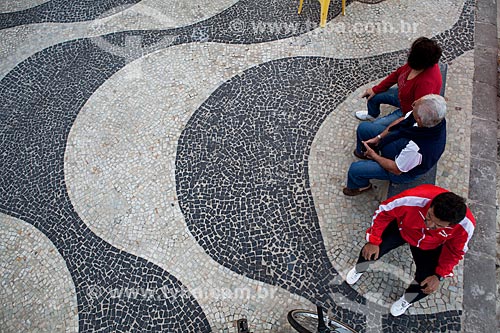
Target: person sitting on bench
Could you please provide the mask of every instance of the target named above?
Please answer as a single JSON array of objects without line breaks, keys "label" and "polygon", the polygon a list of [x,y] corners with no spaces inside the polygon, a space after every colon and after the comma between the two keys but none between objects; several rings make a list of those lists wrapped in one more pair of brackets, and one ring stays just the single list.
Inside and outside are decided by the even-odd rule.
[{"label": "person sitting on bench", "polygon": [[[363,110],[355,112],[355,116],[360,120],[370,120],[386,126],[390,124],[396,119],[405,115],[410,112],[412,103],[422,97],[428,94],[440,94],[442,83],[442,77],[438,63],[442,53],[441,47],[434,41],[425,37],[419,37],[413,42],[408,55],[407,63],[399,68],[389,75],[379,84],[366,90],[361,97],[367,97],[367,107],[368,111]],[[397,107],[397,109],[384,117],[378,118],[381,104],[388,104]],[[390,88],[397,83],[397,87]]]},{"label": "person sitting on bench", "polygon": [[347,187],[343,188],[343,193],[348,196],[354,196],[371,189],[370,179],[389,180],[394,183],[407,183],[416,179],[432,168],[438,161],[445,149],[446,141],[446,102],[442,96],[431,94],[418,99],[413,105],[413,111],[408,113],[404,118],[397,118],[389,127],[373,122],[366,122],[360,123],[357,129],[357,144],[354,155],[363,160],[352,163],[348,171]]}]

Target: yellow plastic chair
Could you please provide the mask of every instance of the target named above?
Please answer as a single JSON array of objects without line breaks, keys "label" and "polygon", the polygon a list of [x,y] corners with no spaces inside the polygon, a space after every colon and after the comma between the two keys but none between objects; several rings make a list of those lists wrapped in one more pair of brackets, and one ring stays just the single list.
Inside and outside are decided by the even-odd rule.
[{"label": "yellow plastic chair", "polygon": [[[325,27],[329,8],[330,2],[332,0],[319,0],[319,1],[321,5],[320,24],[321,27]],[[342,14],[344,17],[345,13],[345,10],[346,0],[342,0]],[[300,0],[300,2],[298,10],[298,14],[300,14],[302,10],[303,2],[305,0]]]}]

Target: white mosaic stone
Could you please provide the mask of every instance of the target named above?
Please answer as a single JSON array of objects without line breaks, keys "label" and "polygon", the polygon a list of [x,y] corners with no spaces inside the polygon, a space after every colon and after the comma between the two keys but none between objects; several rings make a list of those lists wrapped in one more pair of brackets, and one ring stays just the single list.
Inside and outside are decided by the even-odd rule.
[{"label": "white mosaic stone", "polygon": [[114,8],[107,13],[102,14],[100,19],[92,21],[92,26],[106,25],[114,27],[121,30],[130,30],[169,29],[184,26],[202,21],[219,13],[239,1],[237,0],[227,0],[212,2],[208,2],[199,0],[186,2],[182,0],[165,1],[161,0],[143,0],[132,6],[127,5],[122,7]]},{"label": "white mosaic stone", "polygon": [[40,5],[49,1],[51,0],[3,0],[1,1],[0,2],[0,13],[6,13],[19,11],[31,8]]},{"label": "white mosaic stone", "polygon": [[[271,42],[253,45],[241,45],[240,48],[247,49],[253,58],[253,50],[259,54],[259,63],[282,57],[292,56],[288,53],[305,56],[320,56],[341,58],[362,57],[408,48],[413,40],[420,36],[430,36],[450,28],[457,21],[464,1],[442,0],[433,1],[433,6],[423,6],[420,1],[404,0],[390,0],[371,5],[355,2],[350,5],[346,16],[338,16],[330,21],[325,28],[318,28],[299,36]],[[107,17],[89,22],[68,23],[62,24],[50,23],[16,27],[0,31],[0,78],[22,61],[37,52],[61,42],[86,37],[94,37],[120,31],[154,29],[160,30],[200,21],[198,9],[184,10],[179,0],[172,8],[158,1],[144,1],[126,10]],[[236,2],[227,0],[202,6],[206,13],[205,18],[226,8]],[[274,29],[273,22],[258,21],[252,23],[251,29],[257,31],[261,29]],[[414,29],[402,29],[401,21],[412,26],[416,24]],[[297,29],[297,27],[287,26],[282,29]],[[381,25],[381,29],[372,29],[377,25]],[[389,32],[385,27],[394,27]]]},{"label": "white mosaic stone", "polygon": [[472,83],[474,68],[473,50],[453,61],[448,67],[448,77],[445,95],[447,102],[447,129],[448,133],[446,149],[438,164],[438,168],[436,178],[436,185],[449,189],[457,194],[467,198],[468,194],[469,175],[470,167],[469,163],[470,153],[470,144],[472,113]]},{"label": "white mosaic stone", "polygon": [[2,256],[2,263],[0,267],[0,297],[1,301],[0,318],[0,331],[16,333],[21,332],[78,332],[78,318],[76,292],[72,278],[62,257],[49,239],[32,226],[15,218],[0,214],[0,252]]}]

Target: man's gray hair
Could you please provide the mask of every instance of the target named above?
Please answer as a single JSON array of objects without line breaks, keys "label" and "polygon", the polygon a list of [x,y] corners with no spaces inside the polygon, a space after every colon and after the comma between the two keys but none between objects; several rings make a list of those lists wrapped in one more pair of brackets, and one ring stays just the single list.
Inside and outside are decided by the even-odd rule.
[{"label": "man's gray hair", "polygon": [[434,94],[429,94],[421,98],[419,106],[416,111],[421,120],[423,127],[431,127],[435,126],[441,122],[445,118],[446,112],[446,101],[442,96]]}]

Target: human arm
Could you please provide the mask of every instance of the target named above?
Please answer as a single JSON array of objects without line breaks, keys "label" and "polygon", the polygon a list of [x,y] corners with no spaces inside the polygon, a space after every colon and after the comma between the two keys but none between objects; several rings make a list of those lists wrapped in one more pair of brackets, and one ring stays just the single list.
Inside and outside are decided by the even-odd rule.
[{"label": "human arm", "polygon": [[468,211],[466,217],[461,221],[460,225],[455,226],[456,229],[453,231],[452,235],[448,237],[443,246],[438,262],[435,273],[443,277],[453,276],[453,269],[463,257],[468,248],[468,243],[474,231],[474,220],[469,210]]},{"label": "human arm", "polygon": [[375,161],[383,168],[387,171],[392,173],[396,175],[400,175],[402,172],[398,167],[395,161],[392,160],[381,156],[374,151],[368,144],[366,140],[361,143],[363,143],[366,149],[365,156]]},{"label": "human arm", "polygon": [[394,221],[400,221],[406,214],[408,207],[406,206],[405,193],[401,193],[382,202],[377,209],[374,214],[371,225],[366,231],[366,241],[374,245],[380,245],[382,241],[382,235],[388,225]]},{"label": "human arm", "polygon": [[400,67],[394,71],[390,74],[376,86],[372,87],[373,92],[376,94],[386,91],[395,84],[397,84],[399,76],[401,75],[404,70],[405,67],[409,67],[406,65]]},{"label": "human arm", "polygon": [[[427,294],[430,294],[434,292],[439,288],[440,282],[440,276],[441,278],[453,276],[453,269],[463,257],[465,253],[463,250],[468,238],[466,233],[460,233],[459,237],[454,237],[444,243],[438,262],[438,266],[436,267],[435,274],[429,276],[423,280],[419,285],[423,287],[422,291]],[[461,228],[459,225],[457,228]]]},{"label": "human arm", "polygon": [[385,130],[375,137],[365,141],[367,143],[373,146],[377,146],[382,138],[383,138],[389,134],[389,130],[392,126],[396,125],[405,119],[405,116],[404,116],[395,120],[388,126],[387,126]]},{"label": "human arm", "polygon": [[383,157],[373,150],[366,142],[362,142],[364,145],[366,150],[365,155],[366,157],[375,161],[385,170],[392,173],[396,175],[400,175],[402,173],[408,172],[422,163],[423,157],[419,152],[420,148],[416,143],[410,140],[404,148],[397,155],[394,160]]}]

